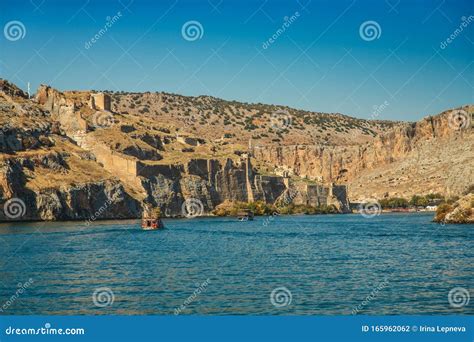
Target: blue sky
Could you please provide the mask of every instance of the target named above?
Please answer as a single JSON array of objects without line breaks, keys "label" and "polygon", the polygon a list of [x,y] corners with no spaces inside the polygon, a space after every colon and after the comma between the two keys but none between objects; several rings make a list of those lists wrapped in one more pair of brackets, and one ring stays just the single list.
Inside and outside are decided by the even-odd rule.
[{"label": "blue sky", "polygon": [[[320,112],[338,112],[357,117],[413,121],[446,109],[474,102],[474,18],[468,19],[474,13],[472,1],[372,0],[340,1],[306,0],[290,1],[240,0],[102,1],[0,0],[0,23],[4,33],[0,37],[0,77],[9,79],[25,90],[29,81],[33,90],[43,82],[59,89],[102,89],[132,91],[163,91],[189,95],[210,95],[232,100],[278,104]],[[182,34],[183,24],[196,20],[202,27],[200,38],[192,41],[185,39]],[[5,32],[10,21],[20,21],[26,32],[23,38],[15,40]],[[376,37],[360,35],[360,26],[367,22],[375,22]],[[85,46],[115,15],[117,20],[89,48]],[[463,24],[463,16],[466,26],[443,49],[440,45]],[[275,39],[265,50],[262,44],[274,35]],[[292,17],[283,33],[276,32]],[[374,107],[382,105],[384,109],[374,112]]]}]

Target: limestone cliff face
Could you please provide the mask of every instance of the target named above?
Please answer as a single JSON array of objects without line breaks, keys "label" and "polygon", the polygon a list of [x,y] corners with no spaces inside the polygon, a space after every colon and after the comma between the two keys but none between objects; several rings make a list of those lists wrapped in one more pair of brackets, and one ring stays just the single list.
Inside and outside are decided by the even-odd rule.
[{"label": "limestone cliff face", "polygon": [[225,161],[200,159],[193,159],[184,166],[169,166],[159,165],[141,167],[139,173],[144,188],[147,194],[147,201],[161,208],[162,212],[172,216],[181,214],[182,205],[186,199],[196,199],[201,202],[205,213],[210,213],[216,206],[225,201],[236,202],[244,202],[261,200],[267,203],[275,203],[280,196],[288,189],[282,177],[273,177],[254,174],[247,175],[246,169],[251,168],[250,160],[244,159],[240,163],[236,163],[229,159]]},{"label": "limestone cliff face", "polygon": [[[381,186],[381,182],[385,181],[386,169],[398,170],[395,175],[391,175],[388,179],[395,180],[400,190],[398,195],[408,196],[438,190],[443,193],[458,194],[474,182],[472,171],[474,164],[472,156],[473,134],[471,127],[461,130],[453,129],[450,119],[451,111],[432,117],[428,117],[418,122],[401,124],[374,138],[372,142],[361,145],[345,146],[311,145],[277,146],[256,146],[255,151],[256,158],[272,165],[276,168],[298,176],[305,177],[321,181],[342,182],[350,184],[350,195],[352,199],[372,196],[381,197],[390,190],[386,185]],[[432,169],[439,165],[436,160],[430,160],[443,152],[447,152],[446,164],[441,168],[464,176],[455,182],[451,179],[435,176],[439,186],[417,186],[415,180],[425,177],[434,177]],[[409,172],[409,166],[400,167],[409,160],[412,168],[416,168],[416,177],[410,177]],[[379,192],[372,188],[369,194],[365,191],[367,185],[379,186]],[[466,163],[451,163],[457,156]],[[419,168],[420,164],[427,164],[426,168]],[[377,177],[369,174],[378,171]],[[470,114],[469,108],[465,108],[464,112]],[[414,181],[408,183],[409,178]],[[390,194],[397,194],[395,190]]]},{"label": "limestone cliff face", "polygon": [[[65,94],[45,86],[41,86],[35,99],[47,109],[60,124],[61,130],[78,144],[82,148],[90,152],[105,170],[115,175],[125,184],[134,191],[135,198],[160,208],[162,213],[167,216],[178,216],[183,214],[183,203],[188,199],[198,200],[202,204],[203,214],[208,214],[218,205],[225,201],[238,202],[250,202],[259,200],[269,203],[275,203],[290,187],[289,182],[278,176],[261,176],[252,166],[250,158],[245,156],[240,159],[191,159],[185,162],[167,164],[163,163],[157,164],[133,154],[124,153],[137,148],[133,144],[120,152],[108,144],[97,139],[95,135],[89,132],[93,129],[86,124],[81,128],[70,124],[80,118],[84,120],[80,112],[87,97],[83,94],[75,95],[74,100],[66,98]],[[328,201],[315,202],[316,198],[311,195],[306,195],[308,188],[299,189],[305,201],[296,200],[296,204],[327,205]],[[347,211],[345,192],[341,198],[334,196],[325,188],[330,203],[335,205],[343,211]],[[195,147],[206,143],[205,139],[178,136],[176,142]],[[162,142],[168,138],[155,135],[153,141],[144,140],[158,151],[166,150]],[[143,136],[136,133],[134,125],[119,124],[121,133],[131,133],[135,136]]]},{"label": "limestone cliff face", "polygon": [[[387,196],[409,197],[413,194],[439,192],[445,195],[457,195],[474,182],[474,152],[472,126],[462,130],[453,129],[451,111],[412,123],[404,123],[360,120],[340,115],[291,111],[293,125],[277,132],[268,128],[267,118],[275,108],[263,105],[249,105],[199,98],[188,98],[171,94],[105,93],[82,91],[59,91],[47,86],[41,86],[33,100],[10,83],[0,82],[0,167],[3,171],[0,180],[0,204],[13,197],[24,198],[29,213],[26,219],[84,219],[98,211],[98,219],[117,217],[140,217],[143,204],[158,206],[167,217],[181,215],[184,202],[190,199],[200,201],[204,215],[223,202],[243,201],[261,201],[273,203],[290,198],[293,203],[318,206],[335,205],[342,213],[349,210],[348,198],[354,201]],[[241,133],[248,137],[249,131],[256,135],[255,142],[242,145]],[[463,107],[464,112],[471,115],[473,107]],[[199,134],[205,127],[207,134]]]},{"label": "limestone cliff face", "polygon": [[[341,212],[349,212],[349,204],[345,186],[331,184],[330,186],[306,184],[301,182],[295,183],[288,178],[277,176],[263,176],[253,171],[249,173],[247,170],[253,170],[249,159],[245,158],[238,164],[229,159],[223,163],[218,160],[193,159],[185,166],[164,166],[144,167],[140,168],[142,184],[147,194],[147,202],[160,207],[162,211],[169,216],[180,215],[184,201],[191,198],[199,200],[203,205],[204,213],[210,213],[215,207],[224,202],[245,202],[262,201],[273,204],[282,200],[286,197],[291,197],[289,203],[317,206],[333,205]],[[289,192],[296,195],[288,196]]]},{"label": "limestone cliff face", "polygon": [[[35,109],[37,116],[31,116],[25,108],[35,107],[31,100],[6,97],[8,101],[15,104],[15,113],[8,107],[6,113],[14,117],[21,117],[22,121],[10,126],[3,126],[1,138],[5,139],[0,152],[0,204],[4,209],[12,206],[8,203],[12,199],[19,200],[16,210],[20,210],[20,215],[3,210],[0,214],[0,221],[23,220],[83,220],[87,222],[101,219],[141,217],[144,203],[159,207],[165,216],[182,216],[185,201],[191,199],[202,204],[202,214],[209,214],[216,206],[225,201],[237,202],[260,201],[275,203],[293,186],[288,179],[280,176],[260,175],[252,165],[250,157],[246,155],[236,158],[193,158],[177,162],[156,163],[156,158],[148,158],[146,154],[129,153],[132,151],[140,151],[144,146],[152,151],[166,152],[166,144],[171,142],[196,148],[206,143],[205,139],[177,137],[174,141],[167,133],[163,135],[136,132],[134,125],[120,122],[119,131],[122,136],[135,138],[148,145],[134,145],[133,141],[121,149],[103,139],[99,139],[103,129],[90,126],[86,116],[91,113],[87,104],[90,93],[74,93],[72,98],[48,86],[41,86],[35,98],[40,107]],[[330,194],[328,189],[321,187],[319,195],[315,196],[311,187],[302,187],[299,192],[304,200],[295,199],[295,203],[302,203],[315,205],[333,203],[344,211],[344,200]],[[107,112],[112,117],[117,113]],[[44,121],[42,125],[35,124]]]},{"label": "limestone cliff face", "polygon": [[[0,211],[0,221],[29,220],[91,220],[113,218],[134,218],[139,216],[141,212],[141,205],[127,193],[118,180],[100,180],[83,184],[61,186],[48,188],[46,187],[39,189],[28,185],[27,177],[37,168],[47,168],[52,172],[58,172],[66,166],[60,156],[50,157],[19,159],[13,158],[0,162],[0,205],[4,210]],[[12,198],[16,200],[16,205],[8,202]]]}]

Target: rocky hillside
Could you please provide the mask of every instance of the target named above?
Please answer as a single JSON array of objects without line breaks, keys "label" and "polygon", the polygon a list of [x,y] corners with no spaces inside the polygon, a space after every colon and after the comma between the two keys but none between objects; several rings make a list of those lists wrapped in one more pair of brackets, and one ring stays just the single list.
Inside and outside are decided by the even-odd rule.
[{"label": "rocky hillside", "polygon": [[440,206],[436,212],[435,221],[441,223],[474,223],[474,193],[469,193],[461,198],[453,204],[445,204]]},{"label": "rocky hillside", "polygon": [[113,175],[104,170],[94,159],[92,155],[80,148],[59,131],[59,125],[48,111],[44,111],[38,104],[28,99],[26,94],[12,84],[2,81],[0,87],[0,199],[4,210],[0,211],[0,220],[12,220],[16,219],[29,220],[72,219],[89,218],[107,202],[109,209],[101,218],[123,218],[136,217],[140,211],[140,203],[129,195],[123,184]]},{"label": "rocky hillside", "polygon": [[[11,83],[0,80],[0,203],[4,207],[12,197],[24,201],[22,219],[92,219],[139,217],[144,204],[159,207],[166,216],[184,215],[192,203],[200,213],[208,213],[221,203],[231,201],[263,201],[269,204],[290,199],[296,204],[320,206],[334,205],[341,211],[348,210],[347,189],[350,199],[379,198],[389,195],[407,196],[436,192],[451,195],[462,193],[473,181],[473,157],[472,106],[467,106],[455,111],[451,110],[414,123],[362,120],[339,114],[314,113],[278,106],[232,102],[206,96],[191,97],[162,93],[119,93],[86,91],[59,91],[48,86],[40,86],[33,100]],[[0,220],[7,220],[13,217],[2,210]]]},{"label": "rocky hillside", "polygon": [[[449,196],[459,195],[474,182],[474,132],[472,128],[473,106],[466,106],[459,110],[450,110],[434,116],[429,116],[418,122],[399,124],[374,137],[371,141],[353,146],[323,145],[319,144],[307,145],[273,145],[259,146],[255,150],[255,157],[265,164],[270,164],[278,171],[284,170],[301,177],[344,183],[349,185],[349,197],[356,202],[371,198],[379,199],[388,196],[409,198],[415,194],[439,193]],[[460,127],[455,126],[456,117],[463,123]]]}]

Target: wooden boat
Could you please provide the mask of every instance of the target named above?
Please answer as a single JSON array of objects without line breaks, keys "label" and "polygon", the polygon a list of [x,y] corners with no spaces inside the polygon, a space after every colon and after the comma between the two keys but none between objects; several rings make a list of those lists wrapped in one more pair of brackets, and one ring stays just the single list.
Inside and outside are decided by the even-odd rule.
[{"label": "wooden boat", "polygon": [[162,229],[165,227],[164,226],[160,218],[142,218],[142,222],[141,225],[143,230],[153,230]]},{"label": "wooden boat", "polygon": [[165,227],[164,226],[161,220],[161,213],[159,208],[156,208],[146,207],[143,213],[142,219],[141,226],[143,230],[155,230],[162,229]]},{"label": "wooden boat", "polygon": [[239,221],[247,221],[252,220],[254,219],[254,215],[253,211],[249,210],[248,208],[237,213],[237,217]]}]

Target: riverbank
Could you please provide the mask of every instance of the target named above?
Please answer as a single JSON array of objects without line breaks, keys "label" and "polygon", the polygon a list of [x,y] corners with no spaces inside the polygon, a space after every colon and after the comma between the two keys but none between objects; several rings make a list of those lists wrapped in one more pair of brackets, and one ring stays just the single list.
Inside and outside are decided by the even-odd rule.
[{"label": "riverbank", "polygon": [[[103,219],[97,219],[93,221],[88,221],[83,219],[73,220],[56,220],[52,221],[38,220],[22,220],[0,221],[0,227],[10,224],[19,224],[23,223],[32,224],[47,224],[51,223],[76,224],[83,222],[81,225],[86,227],[111,222],[118,222],[121,224],[127,224],[127,223],[140,225],[141,218],[105,218]],[[311,217],[322,216],[326,217],[337,216],[348,216],[353,217],[361,215],[360,212],[355,211],[348,213],[328,213],[308,214],[304,213],[282,214],[275,212],[270,214],[260,215],[255,215],[255,219],[261,218],[265,219],[271,217],[280,217],[284,218],[289,217]],[[162,219],[169,222],[184,220],[185,221],[191,221],[197,219],[235,219],[235,221],[239,221],[238,216],[234,215],[218,216],[220,215],[202,215],[194,217],[172,216],[174,217],[162,217]],[[382,210],[377,216],[382,216],[392,214],[400,214],[417,215],[426,214],[431,213],[426,211],[392,211]]]}]

